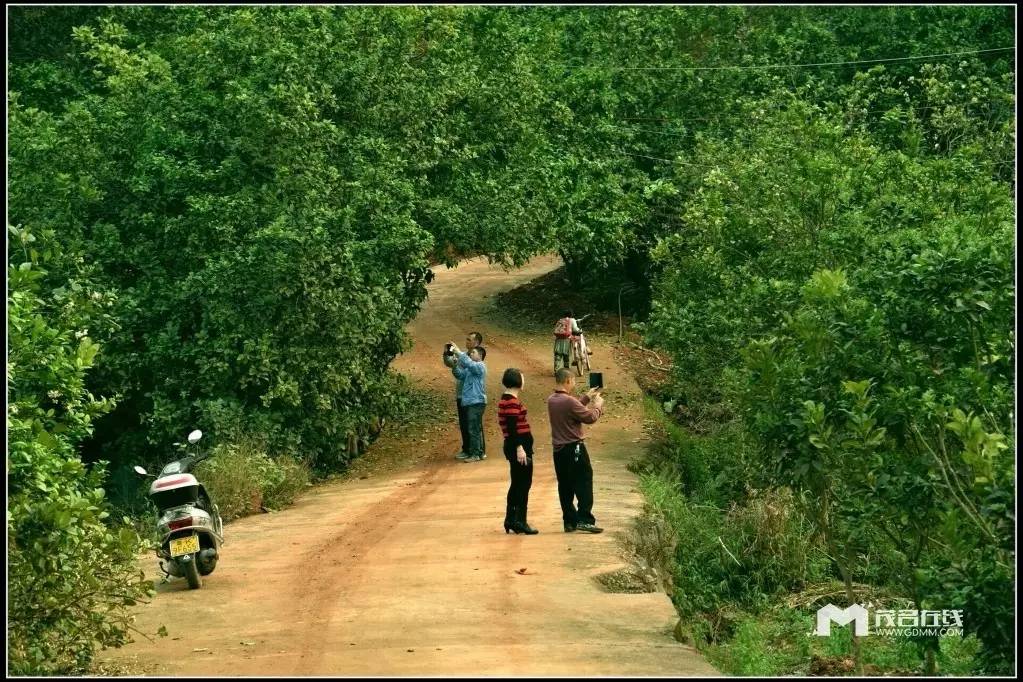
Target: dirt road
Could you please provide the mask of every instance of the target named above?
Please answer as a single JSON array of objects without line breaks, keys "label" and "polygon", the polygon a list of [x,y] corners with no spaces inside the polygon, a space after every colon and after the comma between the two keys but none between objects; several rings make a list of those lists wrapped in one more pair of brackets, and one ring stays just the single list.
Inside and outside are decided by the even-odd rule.
[{"label": "dirt road", "polygon": [[[595,370],[602,370],[611,393],[605,417],[588,431],[595,476],[595,516],[608,531],[598,536],[562,533],[544,399],[550,392],[551,345],[548,336],[526,337],[485,319],[480,310],[488,298],[555,268],[559,262],[545,257],[509,273],[478,260],[438,271],[421,314],[410,327],[415,348],[398,359],[396,367],[420,383],[449,391],[453,380],[440,361],[440,352],[449,338],[464,346],[465,331],[478,328],[486,337],[490,406],[485,416],[488,460],[468,465],[454,459],[459,437],[451,402],[452,423],[426,443],[415,437],[408,444],[409,464],[397,472],[318,486],[284,512],[245,518],[228,525],[222,562],[201,590],[189,591],[180,579],[161,586],[153,602],[140,609],[137,626],[151,633],[164,623],[170,636],[105,653],[109,661],[130,661],[150,674],[175,676],[240,675],[583,675],[715,675],[715,671],[697,652],[676,642],[669,634],[677,618],[668,597],[661,593],[606,593],[594,577],[624,567],[621,537],[643,505],[634,476],[625,467],[642,449],[637,385],[613,362],[601,339],[592,339]],[[535,536],[506,535],[502,527],[508,472],[494,410],[502,371],[516,365],[527,374],[524,396],[538,444],[529,519],[542,532]]]}]

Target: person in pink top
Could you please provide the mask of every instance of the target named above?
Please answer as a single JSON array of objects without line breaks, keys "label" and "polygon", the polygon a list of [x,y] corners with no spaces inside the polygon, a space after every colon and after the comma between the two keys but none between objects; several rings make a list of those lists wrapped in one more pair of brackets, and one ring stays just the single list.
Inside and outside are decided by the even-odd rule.
[{"label": "person in pink top", "polygon": [[[604,400],[597,389],[591,389],[580,399],[572,395],[575,385],[575,377],[570,369],[564,367],[557,370],[555,374],[556,388],[547,401],[552,437],[554,463],[565,532],[579,531],[599,534],[603,529],[596,526],[596,520],[592,513],[593,501],[593,472],[584,441],[582,425],[595,423],[601,417]],[[574,503],[578,499],[578,509]]]}]

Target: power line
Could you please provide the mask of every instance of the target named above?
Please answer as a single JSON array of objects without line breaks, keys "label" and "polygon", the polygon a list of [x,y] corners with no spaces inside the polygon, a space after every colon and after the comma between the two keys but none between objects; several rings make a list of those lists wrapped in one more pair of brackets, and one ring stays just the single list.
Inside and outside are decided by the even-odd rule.
[{"label": "power line", "polygon": [[775,69],[823,67],[883,63],[972,55],[1015,50],[1015,47],[1001,47],[978,50],[940,53],[935,54],[864,60],[791,64],[699,66],[686,67],[670,66],[634,67],[607,65],[580,65],[576,66],[564,65],[565,69],[603,69],[617,71],[701,71]]}]

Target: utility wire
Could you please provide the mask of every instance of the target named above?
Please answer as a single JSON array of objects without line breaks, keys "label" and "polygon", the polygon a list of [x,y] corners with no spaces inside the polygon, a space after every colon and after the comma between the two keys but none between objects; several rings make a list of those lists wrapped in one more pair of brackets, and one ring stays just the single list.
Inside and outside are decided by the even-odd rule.
[{"label": "utility wire", "polygon": [[862,60],[811,63],[797,64],[735,65],[682,67],[678,66],[632,67],[608,65],[580,65],[576,66],[564,65],[565,69],[601,69],[617,71],[700,71],[805,68],[885,63],[970,55],[1016,50],[1014,46],[957,52],[950,52],[924,55]]}]

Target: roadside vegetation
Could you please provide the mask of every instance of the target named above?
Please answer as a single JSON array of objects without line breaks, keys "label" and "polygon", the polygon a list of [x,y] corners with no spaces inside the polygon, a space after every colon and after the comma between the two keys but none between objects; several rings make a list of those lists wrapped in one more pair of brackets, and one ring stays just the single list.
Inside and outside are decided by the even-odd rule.
[{"label": "roadside vegetation", "polygon": [[[728,654],[737,661],[776,630],[770,597],[837,580],[846,604],[867,584],[923,608],[964,609],[973,673],[1012,673],[1014,557],[1014,15],[1011,7],[275,7],[23,6],[9,11],[8,514],[11,671],[66,674],[86,670],[97,646],[121,644],[131,633],[127,613],[146,588],[129,566],[145,530],[133,464],[156,468],[188,430],[200,427],[223,460],[204,472],[234,514],[284,504],[310,480],[343,471],[412,399],[388,366],[408,344],[403,330],[424,300],[430,265],[481,254],[509,266],[556,249],[567,264],[562,277],[616,323],[618,300],[658,362],[657,403],[677,423],[646,484],[672,522],[745,535],[687,535],[716,584],[694,577],[675,603],[712,624],[726,607],[747,613]],[[944,641],[920,640],[895,667],[953,672]],[[854,669],[878,664],[868,642],[854,641]],[[762,665],[731,664],[736,671],[786,666],[776,646]],[[758,536],[764,514],[778,524],[775,535]]]},{"label": "roadside vegetation", "polygon": [[[699,649],[725,674],[767,676],[852,674],[856,671],[850,628],[833,627],[830,638],[809,636],[816,624],[816,609],[845,599],[846,587],[835,573],[824,543],[814,538],[814,527],[788,490],[747,490],[737,495],[727,474],[736,464],[719,466],[720,457],[745,451],[730,427],[712,435],[694,435],[665,414],[663,404],[648,396],[644,407],[655,437],[649,459],[637,466],[652,522],[660,525],[660,553],[647,552],[671,578],[668,589],[681,616],[676,638]],[[907,638],[864,637],[860,654],[864,675],[916,675],[921,669],[920,645]],[[890,576],[898,566],[879,548],[862,558],[873,570],[853,586],[857,601],[880,608],[913,609],[913,603]],[[935,663],[944,675],[969,675],[981,646],[976,635],[943,637],[937,645]]]}]

